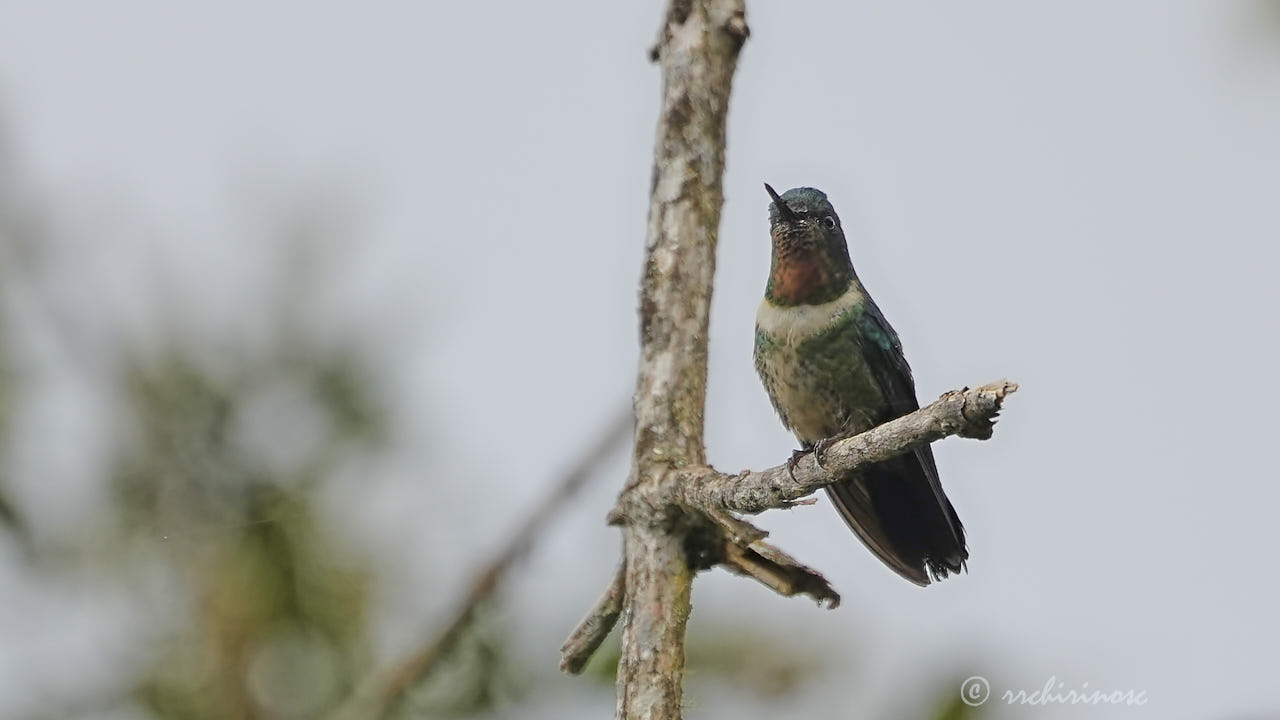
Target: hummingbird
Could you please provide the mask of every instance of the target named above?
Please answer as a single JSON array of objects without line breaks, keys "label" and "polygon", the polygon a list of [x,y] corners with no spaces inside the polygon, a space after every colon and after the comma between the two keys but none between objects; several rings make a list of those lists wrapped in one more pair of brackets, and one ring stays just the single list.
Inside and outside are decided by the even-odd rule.
[{"label": "hummingbird", "polygon": [[[801,443],[791,462],[813,451],[818,459],[831,441],[864,431],[919,408],[912,375],[897,335],[856,274],[839,216],[823,191],[806,187],[792,189],[779,196],[769,184],[772,248],[771,269],[756,319],[754,362],[767,394],[784,425]],[[843,476],[825,489],[844,520],[872,553],[903,578],[921,586],[964,570],[968,556],[962,524],[942,488],[931,448],[927,444],[901,456]]]}]

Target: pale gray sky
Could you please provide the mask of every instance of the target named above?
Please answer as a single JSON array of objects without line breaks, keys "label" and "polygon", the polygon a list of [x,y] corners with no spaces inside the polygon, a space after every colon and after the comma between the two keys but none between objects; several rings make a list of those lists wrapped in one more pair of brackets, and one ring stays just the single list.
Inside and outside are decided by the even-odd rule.
[{"label": "pale gray sky", "polygon": [[[970,573],[923,591],[899,580],[860,546],[824,502],[764,519],[780,546],[824,570],[847,602],[832,614],[714,572],[696,584],[694,624],[761,623],[821,641],[858,669],[856,688],[835,672],[816,678],[796,714],[849,706],[880,716],[916,706],[915,674],[988,675],[994,690],[1040,687],[1052,676],[1072,687],[1147,691],[1144,708],[1009,708],[1005,717],[1237,718],[1278,712],[1274,509],[1280,497],[1270,456],[1280,225],[1280,22],[1263,1],[1090,0],[1042,3],[753,2],[731,108],[726,194],[712,322],[708,454],[724,470],[775,464],[793,448],[751,370],[751,327],[768,263],[765,182],[822,187],[843,215],[858,271],[902,337],[923,398],[1006,376],[1022,383],[991,443],[947,440],[936,447],[944,483],[970,535]],[[384,651],[392,655],[437,620],[467,568],[440,567],[441,543],[479,559],[630,390],[636,350],[635,308],[659,75],[644,58],[660,17],[657,3],[222,3],[199,7],[124,1],[13,4],[0,23],[0,107],[27,175],[92,245],[59,246],[47,286],[87,349],[149,332],[171,311],[216,327],[253,326],[270,201],[348,203],[358,242],[343,248],[327,315],[336,327],[359,326],[388,363],[409,438],[377,487],[347,499],[354,536],[403,566],[403,599],[386,602]],[[66,437],[79,452],[18,454],[23,493],[44,523],[88,522],[110,404],[47,339],[33,351],[48,370],[25,438]],[[5,561],[0,633],[0,714],[29,712],[33,687],[56,687],[70,647],[91,668],[121,639],[112,615],[22,584]],[[546,661],[610,572],[617,533],[600,522],[625,468],[620,458],[518,580],[539,623],[520,632],[528,654]],[[477,456],[493,464],[485,477],[460,477],[442,501],[413,482],[425,466],[455,470]],[[689,717],[768,717],[778,710],[706,695]],[[413,450],[413,439],[430,437],[458,458]],[[582,717],[612,712],[603,689]],[[414,575],[414,558],[433,558],[431,577]],[[557,717],[551,704],[512,716]],[[496,433],[511,452],[490,451]]]}]

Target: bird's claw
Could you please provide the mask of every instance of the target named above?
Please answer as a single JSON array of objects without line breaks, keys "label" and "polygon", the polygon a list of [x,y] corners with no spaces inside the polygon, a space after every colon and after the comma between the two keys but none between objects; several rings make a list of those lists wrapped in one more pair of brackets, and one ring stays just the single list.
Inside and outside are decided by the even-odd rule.
[{"label": "bird's claw", "polygon": [[812,453],[819,468],[826,472],[823,457],[823,453],[833,444],[841,439],[841,435],[821,439],[818,443],[800,449],[794,450],[787,464],[789,473],[792,480],[795,480],[795,467],[801,458],[808,454]]},{"label": "bird's claw", "polygon": [[821,469],[826,470],[824,463],[823,454],[836,442],[843,438],[839,436],[835,436],[821,439],[812,449],[817,464]]},{"label": "bird's claw", "polygon": [[790,477],[794,481],[796,480],[795,473],[795,467],[799,460],[807,454],[812,451],[812,448],[804,448],[800,449],[794,450],[787,464]]}]

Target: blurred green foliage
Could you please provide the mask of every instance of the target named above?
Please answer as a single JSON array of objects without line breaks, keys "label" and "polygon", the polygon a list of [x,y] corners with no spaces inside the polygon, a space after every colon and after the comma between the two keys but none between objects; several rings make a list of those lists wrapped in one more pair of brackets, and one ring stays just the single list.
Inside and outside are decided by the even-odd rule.
[{"label": "blurred green foliage", "polygon": [[941,691],[936,703],[933,715],[934,720],[979,720],[989,715],[984,708],[988,707],[985,703],[974,705],[967,703],[961,695],[962,679],[956,678],[953,682],[946,684]]},{"label": "blurred green foliage", "polygon": [[[252,361],[238,363],[222,376],[172,350],[154,361],[129,362],[124,380],[133,433],[115,471],[116,496],[126,537],[162,547],[190,594],[192,622],[165,643],[152,673],[140,680],[137,696],[160,718],[242,718],[313,717],[340,701],[369,667],[367,632],[371,577],[340,552],[340,540],[318,514],[316,488],[347,455],[381,438],[384,415],[366,388],[361,369],[348,358],[276,347]],[[315,435],[280,457],[273,453],[273,436],[246,437],[246,433],[287,429],[277,424],[290,422],[319,427]],[[285,411],[256,424],[248,422],[256,403],[282,393],[291,399],[286,410],[315,415],[307,419]]]},{"label": "blurred green foliage", "polygon": [[[121,359],[76,365],[105,370],[114,402],[110,506],[100,509],[95,525],[31,548],[31,573],[51,579],[88,570],[118,572],[122,582],[157,565],[170,581],[166,593],[143,592],[140,599],[159,613],[157,637],[139,638],[139,648],[154,659],[135,680],[129,698],[158,718],[311,718],[329,715],[377,670],[372,654],[369,609],[376,579],[345,545],[340,524],[325,505],[325,489],[344,469],[385,449],[391,430],[385,395],[360,341],[326,328],[323,339],[313,337],[316,293],[326,284],[320,276],[331,252],[310,218],[279,232],[278,269],[272,281],[273,306],[262,309],[272,332],[247,341],[192,332],[174,317],[159,346],[137,341],[121,348]],[[407,716],[475,714],[517,696],[506,659],[506,634],[482,611],[436,676],[425,678],[400,707]],[[15,213],[0,181],[0,457],[3,461],[14,392],[5,282],[20,273],[36,278],[44,257],[36,253],[20,264],[10,263],[19,238],[38,248],[48,227],[32,215]],[[10,501],[4,463],[0,461],[0,526],[19,531],[19,508]],[[53,316],[35,318],[59,331]],[[40,314],[48,308],[38,301],[27,308]],[[103,709],[121,701],[106,695]]]}]

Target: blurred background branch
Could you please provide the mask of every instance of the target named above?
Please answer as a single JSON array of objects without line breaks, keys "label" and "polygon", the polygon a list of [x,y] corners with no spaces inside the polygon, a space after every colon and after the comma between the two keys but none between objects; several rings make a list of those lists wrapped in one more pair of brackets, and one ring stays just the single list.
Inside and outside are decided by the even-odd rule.
[{"label": "blurred background branch", "polygon": [[506,574],[517,561],[529,553],[541,535],[559,514],[563,507],[598,471],[600,464],[628,437],[631,426],[631,413],[628,406],[604,424],[600,436],[591,444],[568,472],[555,484],[496,555],[475,573],[469,588],[457,602],[453,617],[416,653],[395,666],[380,671],[362,683],[350,700],[335,716],[335,720],[354,720],[384,717],[410,688],[419,683],[453,650],[462,634],[471,626],[481,606],[492,598]]}]

